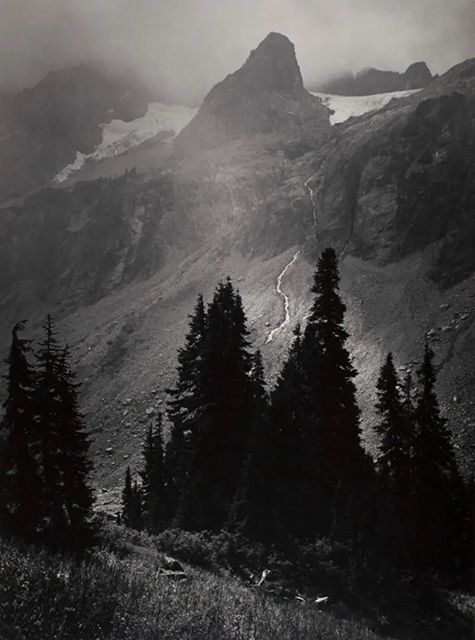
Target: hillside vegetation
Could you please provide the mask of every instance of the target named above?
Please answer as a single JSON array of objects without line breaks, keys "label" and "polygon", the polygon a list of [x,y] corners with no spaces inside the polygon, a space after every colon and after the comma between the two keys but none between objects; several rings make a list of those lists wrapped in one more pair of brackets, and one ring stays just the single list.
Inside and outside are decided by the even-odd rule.
[{"label": "hillside vegetation", "polygon": [[[54,553],[44,549],[3,540],[0,549],[0,637],[4,640],[106,640],[156,640],[163,638],[170,640],[268,640],[272,639],[377,640],[433,638],[451,640],[471,637],[470,615],[474,612],[474,599],[440,591],[437,613],[429,614],[406,594],[406,602],[392,603],[392,613],[374,601],[361,588],[360,599],[365,600],[372,616],[364,616],[340,602],[332,602],[328,610],[321,611],[312,603],[272,596],[257,588],[245,584],[231,572],[217,552],[224,549],[223,540],[209,538],[206,545],[203,537],[194,536],[194,551],[197,562],[214,564],[211,569],[185,565],[188,578],[178,581],[159,575],[165,547],[190,555],[192,536],[166,537],[152,537],[107,524],[103,529],[101,544],[81,559]],[[334,566],[333,570],[344,581],[345,569]],[[411,631],[408,622],[415,623]]]}]

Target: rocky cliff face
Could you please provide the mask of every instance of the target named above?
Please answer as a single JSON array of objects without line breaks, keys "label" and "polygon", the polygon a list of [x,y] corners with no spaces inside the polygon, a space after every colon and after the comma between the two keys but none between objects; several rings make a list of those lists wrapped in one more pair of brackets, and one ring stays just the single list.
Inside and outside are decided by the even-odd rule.
[{"label": "rocky cliff face", "polygon": [[430,85],[434,78],[425,62],[418,62],[409,66],[407,70],[403,73],[384,71],[372,68],[364,69],[355,75],[348,73],[317,86],[312,90],[324,93],[347,96],[360,96],[426,88]]},{"label": "rocky cliff face", "polygon": [[85,65],[50,73],[34,87],[23,91],[3,101],[3,109],[0,103],[0,202],[16,197],[42,186],[67,164],[74,161],[77,151],[89,154],[102,139],[101,124],[110,122],[114,118],[129,120],[145,115],[150,97],[128,81],[107,78],[96,70]]},{"label": "rocky cliff face", "polygon": [[197,115],[178,137],[177,144],[185,150],[215,147],[243,137],[287,131],[308,127],[321,134],[329,129],[328,114],[327,109],[313,96],[305,90],[300,70],[296,59],[294,46],[285,36],[272,32],[250,55],[245,64],[237,71],[215,86],[206,97]]},{"label": "rocky cliff face", "polygon": [[[187,318],[199,291],[209,298],[217,281],[230,274],[242,292],[253,340],[262,349],[270,376],[276,372],[297,321],[306,321],[313,268],[319,250],[332,243],[339,251],[354,357],[359,370],[358,385],[367,423],[371,421],[375,375],[386,352],[392,348],[403,371],[413,370],[424,335],[429,332],[437,351],[443,403],[460,447],[475,441],[473,415],[475,304],[473,298],[475,263],[472,248],[474,244],[475,59],[458,66],[422,92],[331,128],[327,110],[304,91],[291,43],[276,33],[265,40],[241,69],[214,88],[197,116],[179,136],[175,151],[153,175],[131,172],[116,180],[104,179],[60,190],[46,189],[32,195],[21,204],[0,209],[0,348],[5,349],[13,322],[27,316],[34,334],[48,310],[58,318],[62,335],[72,346],[84,388],[84,403],[95,438],[96,468],[100,482],[113,487],[154,412],[164,403],[164,388],[172,382],[176,355],[186,332]],[[291,323],[268,339],[270,334],[283,320],[282,297],[276,292],[276,280],[291,261],[282,284],[290,301]],[[114,456],[111,474],[110,448]]]},{"label": "rocky cliff face", "polygon": [[436,256],[430,275],[435,281],[448,286],[461,281],[475,270],[475,256],[467,247],[475,241],[473,210],[475,183],[472,158],[475,152],[475,61],[470,61],[451,73],[452,80],[449,91],[446,78],[437,81],[427,90],[407,98],[404,105],[392,103],[384,111],[353,119],[340,126],[322,154],[323,161],[315,178],[318,189],[318,225],[323,242],[336,244],[347,252],[382,264],[400,259],[426,247],[437,244]]}]

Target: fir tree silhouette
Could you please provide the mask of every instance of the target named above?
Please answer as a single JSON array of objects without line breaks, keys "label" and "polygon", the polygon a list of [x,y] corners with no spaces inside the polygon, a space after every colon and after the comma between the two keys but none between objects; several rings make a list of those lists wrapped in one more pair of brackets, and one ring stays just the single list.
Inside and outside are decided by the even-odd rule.
[{"label": "fir tree silhouette", "polygon": [[163,425],[162,414],[158,413],[155,426],[150,425],[143,450],[143,469],[140,473],[142,481],[143,515],[144,523],[147,529],[153,532],[157,532],[165,525],[166,511],[166,496],[165,492],[166,484],[163,444]]},{"label": "fir tree silhouette", "polygon": [[346,344],[349,335],[344,327],[345,306],[339,294],[340,278],[336,254],[333,248],[328,248],[323,251],[317,264],[312,291],[314,299],[302,343],[304,363],[308,386],[306,398],[307,428],[305,432],[305,450],[308,454],[307,500],[309,533],[313,530],[325,534],[338,532],[345,537],[344,529],[358,518],[364,497],[373,478],[373,467],[371,461],[362,448],[360,437],[360,411],[357,404],[354,380],[357,373],[352,364]]},{"label": "fir tree silhouette", "polygon": [[11,346],[6,362],[9,371],[5,377],[7,384],[7,396],[3,404],[4,415],[0,423],[0,433],[3,437],[3,445],[0,463],[1,482],[0,497],[0,513],[3,526],[10,532],[30,539],[36,536],[41,524],[41,512],[43,499],[39,459],[39,435],[35,418],[34,394],[35,376],[27,358],[30,348],[30,341],[21,338],[19,334],[24,330],[25,321],[15,324],[13,329]]}]

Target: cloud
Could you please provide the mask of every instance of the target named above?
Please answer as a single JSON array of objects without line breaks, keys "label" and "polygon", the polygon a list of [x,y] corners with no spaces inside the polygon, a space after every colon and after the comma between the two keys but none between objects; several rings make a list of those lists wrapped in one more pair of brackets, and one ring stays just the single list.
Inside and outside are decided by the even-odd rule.
[{"label": "cloud", "polygon": [[356,71],[367,66],[398,70],[403,70],[413,61],[426,60],[434,72],[442,72],[454,64],[475,54],[475,2],[469,0],[375,0],[221,0],[0,0],[0,87],[17,88],[35,83],[49,70],[86,61],[97,63],[112,71],[134,71],[152,88],[169,90],[179,99],[199,99],[218,81],[241,66],[251,50],[271,31],[284,32],[295,44],[304,79],[309,83],[345,70]]}]

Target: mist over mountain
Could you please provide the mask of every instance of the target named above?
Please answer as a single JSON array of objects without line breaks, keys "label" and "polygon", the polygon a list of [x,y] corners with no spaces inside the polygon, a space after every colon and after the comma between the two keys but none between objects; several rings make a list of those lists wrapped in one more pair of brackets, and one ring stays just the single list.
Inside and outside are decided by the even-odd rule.
[{"label": "mist over mountain", "polygon": [[383,71],[371,68],[361,70],[357,74],[347,73],[342,74],[322,84],[311,87],[314,91],[336,95],[355,96],[373,95],[391,92],[413,90],[427,88],[434,78],[425,62],[412,63],[404,73],[400,73],[392,71]]},{"label": "mist over mountain", "polygon": [[330,5],[324,1],[290,0],[225,2],[180,0],[172,3],[139,0],[133,4],[112,0],[57,3],[53,0],[41,0],[40,4],[24,0],[14,2],[0,0],[0,89],[17,91],[26,86],[33,87],[48,71],[85,62],[99,67],[108,74],[133,73],[154,93],[160,91],[173,97],[173,101],[198,106],[209,90],[231,70],[239,66],[253,47],[271,31],[286,33],[295,44],[306,86],[315,85],[347,70],[353,73],[367,67],[403,72],[415,60],[425,60],[434,73],[442,73],[455,64],[473,55],[473,37],[475,30],[474,6],[472,0],[458,0],[448,3],[437,0],[421,0],[417,2],[386,0],[337,0]]},{"label": "mist over mountain", "polygon": [[[50,74],[31,90],[20,92],[1,117],[2,201],[0,212],[0,347],[5,348],[12,324],[26,316],[34,333],[47,312],[53,312],[67,341],[73,346],[94,438],[97,480],[114,488],[127,456],[134,455],[129,435],[147,420],[147,410],[164,401],[164,388],[172,383],[177,348],[183,341],[187,316],[199,291],[209,296],[217,280],[231,274],[240,287],[255,344],[262,349],[267,372],[274,379],[296,322],[306,322],[314,261],[325,246],[334,246],[340,259],[352,350],[360,375],[357,382],[366,425],[371,423],[375,375],[387,350],[393,350],[403,371],[413,371],[424,335],[430,331],[437,352],[442,400],[464,459],[472,438],[473,337],[475,316],[471,294],[475,270],[473,208],[475,190],[474,157],[475,60],[467,60],[431,82],[427,88],[367,97],[317,97],[306,91],[293,43],[285,36],[273,32],[242,59],[243,65],[212,88],[198,111],[168,111],[156,96],[125,79],[111,78],[88,65]],[[106,464],[113,438],[117,465]],[[133,398],[126,408],[118,398]]]}]

